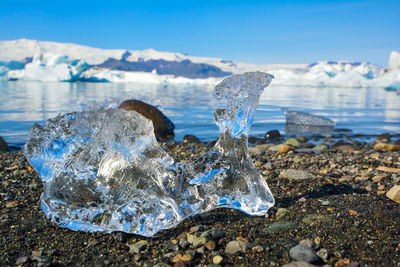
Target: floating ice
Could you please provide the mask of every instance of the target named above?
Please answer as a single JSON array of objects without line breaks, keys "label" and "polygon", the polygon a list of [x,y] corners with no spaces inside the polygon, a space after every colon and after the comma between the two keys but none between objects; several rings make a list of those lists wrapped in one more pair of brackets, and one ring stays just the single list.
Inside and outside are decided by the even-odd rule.
[{"label": "floating ice", "polygon": [[307,125],[314,126],[322,126],[333,127],[335,126],[335,122],[329,119],[319,116],[303,112],[296,111],[290,110],[285,110],[286,116],[286,123],[289,124]]},{"label": "floating ice", "polygon": [[43,181],[44,189],[42,208],[48,218],[59,225],[73,230],[92,231],[122,231],[147,236],[151,236],[161,230],[173,227],[185,218],[217,208],[225,207],[237,209],[251,215],[264,215],[274,203],[274,199],[266,183],[253,164],[247,152],[247,135],[261,94],[271,81],[272,75],[260,72],[253,72],[228,77],[215,88],[216,96],[227,100],[228,104],[226,110],[217,110],[215,116],[220,132],[220,137],[213,148],[194,162],[184,165],[175,164],[172,158],[160,147],[155,138],[151,121],[133,111],[118,110],[72,113],[58,116],[47,121],[44,126],[36,124],[32,127],[28,141],[24,148],[24,153]]},{"label": "floating ice", "polygon": [[71,59],[67,56],[59,54],[45,53],[43,54],[39,53],[34,56],[31,63],[26,64],[24,69],[12,70],[8,72],[8,78],[12,80],[31,80],[52,82],[65,81],[77,81],[79,78],[82,72],[89,68],[85,61],[78,59]]}]

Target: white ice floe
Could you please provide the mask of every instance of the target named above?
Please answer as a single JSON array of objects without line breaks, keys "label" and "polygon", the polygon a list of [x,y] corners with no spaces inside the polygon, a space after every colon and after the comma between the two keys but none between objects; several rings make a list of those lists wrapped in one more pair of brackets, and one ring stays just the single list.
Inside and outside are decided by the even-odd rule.
[{"label": "white ice floe", "polygon": [[392,51],[390,55],[389,62],[389,67],[388,65],[389,70],[391,70],[400,69],[400,53],[396,51]]},{"label": "white ice floe", "polygon": [[106,82],[123,83],[128,82],[149,83],[153,83],[158,84],[162,83],[179,84],[209,84],[214,85],[223,79],[221,78],[216,78],[212,77],[203,79],[193,79],[171,75],[160,75],[154,70],[151,72],[132,72],[113,70],[108,69],[104,68],[90,68],[82,73],[80,77],[80,81],[101,82]]},{"label": "white ice floe", "polygon": [[88,68],[86,62],[80,59],[71,59],[65,55],[49,53],[44,54],[36,54],[33,58],[31,63],[26,64],[24,69],[18,70],[12,70],[8,72],[8,79],[15,80],[31,80],[51,82],[68,81],[74,81],[78,80],[82,72]]},{"label": "white ice floe", "polygon": [[346,61],[330,62],[320,62],[311,65],[301,64],[279,64],[259,65],[234,62],[217,58],[195,57],[180,53],[164,52],[148,49],[144,50],[102,49],[67,43],[48,42],[23,39],[12,41],[0,41],[0,61],[5,62],[16,61],[25,62],[35,54],[32,63],[28,63],[23,70],[10,70],[2,68],[0,72],[0,79],[15,79],[49,81],[73,81],[78,80],[100,82],[130,82],[155,83],[204,84],[217,84],[223,77],[198,78],[196,79],[181,77],[179,73],[175,75],[161,75],[153,72],[111,70],[111,69],[95,67],[111,58],[117,60],[126,60],[130,62],[138,62],[152,60],[162,60],[170,62],[181,62],[187,59],[193,63],[206,64],[217,67],[224,72],[236,74],[252,71],[262,71],[271,73],[276,77],[271,85],[324,87],[380,87],[394,89],[400,89],[400,53],[395,51],[391,52],[388,69],[368,63],[354,63]]}]

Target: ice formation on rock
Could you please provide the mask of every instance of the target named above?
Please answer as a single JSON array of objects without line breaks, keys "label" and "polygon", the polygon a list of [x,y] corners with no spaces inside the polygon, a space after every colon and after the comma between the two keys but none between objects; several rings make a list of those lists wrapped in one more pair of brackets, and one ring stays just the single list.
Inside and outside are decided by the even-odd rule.
[{"label": "ice formation on rock", "polygon": [[229,102],[227,108],[216,112],[215,116],[220,132],[220,137],[213,148],[194,162],[185,165],[175,164],[172,158],[160,147],[155,138],[151,121],[133,111],[118,110],[72,113],[58,116],[47,121],[44,126],[36,124],[32,127],[28,141],[24,148],[24,153],[43,181],[44,189],[42,208],[48,218],[59,225],[73,230],[94,231],[122,231],[147,236],[151,236],[161,230],[173,227],[185,218],[220,207],[234,208],[251,215],[264,215],[274,203],[274,199],[266,183],[253,164],[247,152],[247,134],[252,122],[259,98],[265,88],[271,81],[272,75],[260,72],[253,72],[228,77],[215,88],[215,95]]}]

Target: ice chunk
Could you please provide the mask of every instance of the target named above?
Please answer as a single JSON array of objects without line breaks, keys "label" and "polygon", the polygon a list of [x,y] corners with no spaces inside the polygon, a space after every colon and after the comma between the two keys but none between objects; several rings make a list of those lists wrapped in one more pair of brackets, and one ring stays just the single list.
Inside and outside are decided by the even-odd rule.
[{"label": "ice chunk", "polygon": [[296,111],[290,110],[285,110],[286,116],[286,123],[289,124],[305,125],[316,126],[324,126],[333,127],[335,126],[335,122],[329,119],[319,116],[303,112]]},{"label": "ice chunk", "polygon": [[266,183],[253,164],[247,152],[247,134],[252,122],[259,98],[265,88],[271,81],[272,75],[258,72],[228,77],[215,88],[216,96],[227,100],[228,104],[227,108],[216,112],[216,121],[220,130],[220,137],[213,148],[194,162],[184,165],[175,164],[172,158],[160,147],[155,138],[151,121],[133,111],[118,110],[72,113],[58,116],[47,121],[44,126],[34,125],[24,149],[24,153],[43,181],[44,189],[42,208],[48,219],[59,225],[73,230],[92,231],[122,231],[147,236],[151,236],[161,230],[173,227],[185,218],[220,207],[234,208],[251,215],[264,215],[274,203],[274,199]]},{"label": "ice chunk", "polygon": [[25,65],[25,68],[21,70],[13,70],[8,72],[9,79],[18,80],[25,80],[48,81],[54,82],[63,81],[74,81],[78,80],[82,72],[86,70],[89,66],[83,60],[77,59],[69,59],[68,56],[58,54],[46,53],[44,54],[36,54],[33,58],[32,62]]},{"label": "ice chunk", "polygon": [[392,51],[390,55],[388,67],[391,70],[400,69],[400,52],[396,51]]}]

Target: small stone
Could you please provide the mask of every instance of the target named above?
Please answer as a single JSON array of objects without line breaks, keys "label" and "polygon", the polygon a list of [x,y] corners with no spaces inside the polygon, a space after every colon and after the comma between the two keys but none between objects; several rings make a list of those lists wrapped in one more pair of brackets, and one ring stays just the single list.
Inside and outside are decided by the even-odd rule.
[{"label": "small stone", "polygon": [[349,210],[349,214],[353,216],[355,216],[359,213],[357,211],[353,210]]},{"label": "small stone", "polygon": [[335,264],[334,266],[336,267],[340,267],[345,266],[350,263],[350,259],[346,258],[345,258],[338,260]]},{"label": "small stone", "polygon": [[330,205],[330,201],[326,200],[327,201],[323,201],[322,200],[321,205],[326,206]]},{"label": "small stone", "polygon": [[400,145],[384,143],[380,142],[377,142],[374,146],[374,150],[378,150],[391,151],[396,151],[400,150]]},{"label": "small stone", "polygon": [[305,240],[302,240],[298,243],[301,244],[302,244],[309,248],[312,248],[313,246],[313,241],[308,239],[303,239]]},{"label": "small stone", "polygon": [[325,151],[329,149],[329,146],[323,143],[320,144],[314,147],[315,150],[321,151]]},{"label": "small stone", "polygon": [[304,261],[310,263],[317,262],[319,259],[318,255],[316,255],[314,251],[311,249],[302,244],[300,244],[290,249],[289,252],[290,257],[296,260],[300,261]]},{"label": "small stone", "polygon": [[11,202],[7,202],[6,207],[7,208],[13,208],[18,206],[18,202],[16,201],[9,201]]},{"label": "small stone", "polygon": [[246,246],[247,244],[245,242],[241,241],[233,240],[235,241],[230,241],[227,245],[225,249],[225,253],[233,255],[236,255],[241,253],[245,251],[246,250]]},{"label": "small stone", "polygon": [[354,146],[349,144],[342,144],[344,145],[340,145],[336,147],[336,150],[340,152],[355,152],[359,150]]},{"label": "small stone", "polygon": [[197,237],[195,235],[191,234],[187,234],[187,241],[191,244],[193,244],[194,241]]},{"label": "small stone", "polygon": [[145,250],[147,245],[147,241],[145,240],[141,240],[139,241],[134,244],[128,245],[130,249],[129,252],[132,253],[139,253],[144,250]]},{"label": "small stone", "polygon": [[293,169],[286,169],[281,171],[279,177],[282,178],[297,180],[314,179],[317,177],[313,174],[306,171]]},{"label": "small stone", "polygon": [[176,239],[178,240],[187,239],[187,232],[182,232],[182,233],[178,235]]},{"label": "small stone", "polygon": [[400,168],[392,168],[384,166],[381,166],[376,169],[379,171],[394,173],[400,172]]},{"label": "small stone", "polygon": [[344,175],[346,176],[341,176],[343,177],[339,178],[339,182],[343,183],[344,182],[351,182],[354,178],[352,176]]},{"label": "small stone", "polygon": [[320,245],[321,240],[322,239],[318,236],[314,238],[314,242],[316,245]]},{"label": "small stone", "polygon": [[400,185],[396,185],[392,187],[386,194],[387,197],[392,200],[398,203],[400,203]]},{"label": "small stone", "polygon": [[289,213],[289,210],[285,208],[278,208],[278,210],[276,214],[277,221],[278,220],[279,220],[284,217]]},{"label": "small stone", "polygon": [[325,262],[329,261],[328,260],[328,258],[329,254],[327,249],[322,248],[322,249],[319,250],[316,254]]},{"label": "small stone", "polygon": [[255,246],[252,248],[252,252],[254,253],[261,252],[265,249],[261,246],[259,245]]},{"label": "small stone", "polygon": [[268,170],[269,170],[273,169],[273,166],[271,162],[268,162],[264,164],[263,167]]},{"label": "small stone", "polygon": [[203,236],[199,236],[201,237],[198,237],[194,239],[192,244],[194,248],[197,248],[203,246],[207,243],[207,239]]},{"label": "small stone", "polygon": [[294,147],[289,146],[291,145],[284,144],[280,144],[276,146],[276,152],[279,154],[284,154],[294,149],[292,148]]},{"label": "small stone", "polygon": [[196,144],[200,142],[199,138],[193,135],[186,135],[182,138],[182,142],[185,143],[193,143],[191,144],[195,143]]},{"label": "small stone", "polygon": [[386,174],[382,174],[380,175],[375,175],[372,179],[373,182],[378,183],[382,181],[382,179],[384,179],[388,177],[388,175]]},{"label": "small stone", "polygon": [[366,187],[365,185],[365,190],[369,192],[373,191],[372,190],[372,186],[371,185],[367,185]]},{"label": "small stone", "polygon": [[277,130],[270,130],[272,131],[268,131],[265,135],[265,138],[269,140],[279,140],[281,136],[279,131]]},{"label": "small stone", "polygon": [[298,201],[298,202],[303,203],[307,201],[308,200],[304,197],[301,197]]},{"label": "small stone", "polygon": [[307,215],[304,219],[303,217],[302,222],[308,224],[312,226],[315,225],[322,224],[326,224],[330,222],[331,220],[331,218],[327,216],[318,214],[309,214],[311,215]]},{"label": "small stone", "polygon": [[297,148],[300,146],[299,143],[299,141],[295,138],[291,138],[287,140],[286,141],[285,143],[294,147]]},{"label": "small stone", "polygon": [[217,228],[212,228],[214,229],[211,229],[210,233],[211,237],[214,241],[217,241],[225,236],[225,232]]},{"label": "small stone", "polygon": [[179,253],[180,254],[175,255],[172,259],[171,262],[176,263],[182,261],[188,261],[192,260],[192,256],[189,254],[187,254],[183,255]]},{"label": "small stone", "polygon": [[201,232],[204,231],[204,226],[202,225],[196,225],[198,226],[194,226],[190,228],[189,233]]},{"label": "small stone", "polygon": [[282,223],[278,222],[275,222],[263,229],[263,232],[266,234],[274,234],[274,233],[287,231],[298,228],[298,226],[296,223],[292,222],[286,222]]},{"label": "small stone", "polygon": [[214,264],[218,264],[222,262],[223,258],[222,256],[218,255],[217,255],[213,257],[213,262]]},{"label": "small stone", "polygon": [[190,243],[183,239],[182,238],[179,242],[179,247],[180,245],[183,249],[187,249],[190,245]]},{"label": "small stone", "polygon": [[205,246],[209,251],[213,251],[215,249],[216,245],[214,241],[210,240],[205,244]]},{"label": "small stone", "polygon": [[206,247],[202,246],[198,248],[197,247],[196,252],[198,252],[200,254],[204,254],[205,252],[205,248]]},{"label": "small stone", "polygon": [[27,262],[28,262],[29,258],[29,256],[25,256],[17,258],[16,263],[16,265],[21,265]]}]

